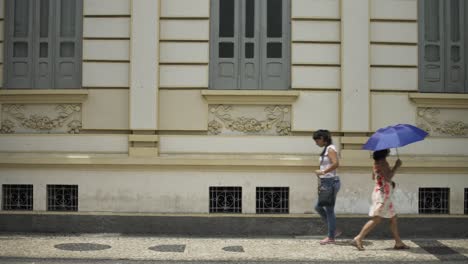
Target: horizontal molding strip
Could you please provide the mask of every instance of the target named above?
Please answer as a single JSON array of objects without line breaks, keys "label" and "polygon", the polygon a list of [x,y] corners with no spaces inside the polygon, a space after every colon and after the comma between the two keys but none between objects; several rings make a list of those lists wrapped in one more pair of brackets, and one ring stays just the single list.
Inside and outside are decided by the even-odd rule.
[{"label": "horizontal molding strip", "polygon": [[83,15],[84,18],[131,18],[131,15],[130,14],[126,15],[120,14],[118,15]]},{"label": "horizontal molding strip", "polygon": [[387,42],[375,41],[371,41],[370,44],[375,45],[382,45],[399,46],[416,46],[419,44],[415,42]]},{"label": "horizontal molding strip", "polygon": [[131,40],[131,38],[129,37],[84,37],[83,40]]},{"label": "horizontal molding strip", "polygon": [[322,92],[341,92],[341,88],[318,88],[314,87],[306,88],[302,87],[300,88],[296,88],[292,87],[291,90],[298,91],[304,91],[309,92],[313,91]]},{"label": "horizontal molding strip", "polygon": [[160,90],[205,90],[209,89],[209,87],[159,87]]},{"label": "horizontal molding strip", "polygon": [[210,41],[208,40],[202,40],[184,39],[160,39],[160,42],[163,43],[173,43],[171,42],[177,43],[175,42],[184,43],[207,43]]},{"label": "horizontal molding strip", "polygon": [[419,21],[415,19],[384,19],[372,18],[371,17],[370,22],[384,22],[407,23],[416,23]]},{"label": "horizontal molding strip", "polygon": [[418,66],[416,65],[379,65],[374,64],[370,65],[370,67],[375,68],[418,68]]},{"label": "horizontal molding strip", "polygon": [[160,17],[160,20],[208,20],[211,18],[207,17]]},{"label": "horizontal molding strip", "polygon": [[15,89],[2,89],[0,92],[0,102],[3,103],[81,103],[85,101],[88,96],[88,91],[85,89],[29,89],[25,90]]},{"label": "horizontal molding strip", "polygon": [[323,64],[309,63],[311,64],[307,63],[294,63],[290,65],[293,66],[297,66],[304,67],[311,66],[328,67],[341,67],[341,65],[339,64]]},{"label": "horizontal molding strip", "polygon": [[341,44],[341,41],[314,41],[298,40],[293,40],[292,42],[293,44],[297,43],[298,44]]},{"label": "horizontal molding strip", "polygon": [[81,61],[84,63],[130,63],[130,60],[101,60],[103,59],[99,60],[94,60],[86,59]]},{"label": "horizontal molding strip", "polygon": [[[163,157],[155,157],[149,158],[128,156],[127,154],[79,154],[76,158],[72,157],[67,153],[58,154],[38,153],[0,153],[0,167],[18,168],[33,167],[73,167],[77,166],[89,168],[93,166],[113,168],[119,167],[162,166],[178,170],[186,168],[205,167],[207,168],[242,169],[248,168],[265,170],[265,168],[272,168],[305,172],[309,172],[319,165],[318,159],[318,155],[280,155],[273,157],[270,155],[265,156],[240,154],[238,155],[171,155]],[[400,155],[405,162],[405,166],[400,169],[399,174],[411,173],[418,174],[436,174],[440,173],[447,174],[453,174],[468,173],[468,157],[459,156],[455,157],[436,156],[426,157],[415,157]],[[371,168],[373,163],[370,157],[368,158],[342,158],[340,161],[340,173],[354,173],[367,172]],[[390,163],[396,158],[392,157]]]},{"label": "horizontal molding strip", "polygon": [[102,86],[83,86],[83,89],[96,90],[101,89],[105,90],[106,89],[116,89],[127,90],[131,88],[129,87],[124,86],[120,87],[103,86]]},{"label": "horizontal molding strip", "polygon": [[402,93],[404,94],[417,92],[418,90],[415,89],[411,90],[395,90],[391,88],[387,88],[389,89],[371,89],[369,90],[373,93]]},{"label": "horizontal molding strip", "polygon": [[305,17],[294,17],[290,20],[295,21],[326,21],[339,22],[342,20],[339,18],[323,18]]},{"label": "horizontal molding strip", "polygon": [[173,66],[182,65],[180,66],[187,65],[209,65],[209,63],[207,62],[160,62],[159,65],[164,65]]}]

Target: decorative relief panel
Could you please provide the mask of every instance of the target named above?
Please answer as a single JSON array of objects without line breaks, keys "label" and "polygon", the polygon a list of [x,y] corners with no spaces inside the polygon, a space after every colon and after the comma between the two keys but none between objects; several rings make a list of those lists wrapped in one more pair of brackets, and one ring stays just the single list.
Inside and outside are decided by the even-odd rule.
[{"label": "decorative relief panel", "polygon": [[208,134],[215,135],[221,134],[230,135],[243,135],[247,134],[252,135],[280,135],[282,136],[289,135],[291,130],[291,107],[288,105],[209,105],[209,113]]},{"label": "decorative relief panel", "polygon": [[82,126],[81,104],[2,104],[1,115],[1,122],[0,133],[6,134],[11,133],[69,133],[74,134],[79,133]]},{"label": "decorative relief panel", "polygon": [[418,108],[417,117],[417,126],[425,130],[432,136],[451,136],[468,137],[468,111],[465,109],[425,108]]}]

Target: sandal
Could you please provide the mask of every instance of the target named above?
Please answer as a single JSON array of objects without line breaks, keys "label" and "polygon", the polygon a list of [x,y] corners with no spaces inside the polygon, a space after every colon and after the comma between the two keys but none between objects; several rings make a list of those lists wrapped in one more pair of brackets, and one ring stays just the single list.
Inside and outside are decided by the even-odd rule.
[{"label": "sandal", "polygon": [[335,240],[328,237],[326,237],[326,238],[320,241],[319,243],[322,245],[330,244],[334,244],[335,242]]},{"label": "sandal", "polygon": [[362,244],[362,241],[358,241],[354,239],[351,242],[352,245],[356,247],[359,251],[363,251],[365,250]]},{"label": "sandal", "polygon": [[400,245],[395,245],[394,248],[396,250],[403,250],[410,249],[410,247],[404,244]]}]

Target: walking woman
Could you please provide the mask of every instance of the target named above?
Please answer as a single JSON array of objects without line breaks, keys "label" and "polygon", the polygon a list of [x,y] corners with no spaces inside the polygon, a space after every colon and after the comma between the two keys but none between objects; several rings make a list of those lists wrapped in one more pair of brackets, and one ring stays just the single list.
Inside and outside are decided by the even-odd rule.
[{"label": "walking woman", "polygon": [[[334,200],[336,196],[340,188],[340,180],[336,173],[336,169],[339,167],[338,154],[336,148],[332,143],[332,138],[330,132],[327,130],[318,130],[313,134],[313,138],[317,146],[324,148],[320,156],[320,169],[315,171],[319,181],[320,187],[329,190],[333,187],[334,193]],[[315,208],[328,227],[328,234],[326,238],[320,241],[320,244],[325,245],[334,243],[337,236],[341,234],[341,231],[336,231],[336,218],[334,210],[335,205],[327,206],[319,206],[318,200]]]},{"label": "walking woman", "polygon": [[409,247],[403,243],[399,235],[395,210],[392,200],[394,186],[394,182],[392,180],[396,171],[402,164],[401,159],[398,159],[392,169],[386,159],[389,154],[389,149],[385,149],[373,152],[373,156],[374,162],[372,178],[375,182],[375,186],[372,195],[372,205],[369,214],[372,218],[365,224],[360,232],[353,240],[353,244],[359,250],[364,250],[362,241],[370,231],[382,221],[382,218],[390,218],[390,228],[395,240],[394,249],[409,249]]}]

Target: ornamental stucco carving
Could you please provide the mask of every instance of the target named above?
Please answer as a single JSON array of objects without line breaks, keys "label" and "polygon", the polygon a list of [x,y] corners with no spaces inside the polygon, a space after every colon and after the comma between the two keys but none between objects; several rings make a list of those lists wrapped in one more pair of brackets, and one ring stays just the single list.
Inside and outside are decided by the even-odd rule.
[{"label": "ornamental stucco carving", "polygon": [[225,134],[247,134],[270,135],[289,135],[291,131],[291,111],[290,106],[283,105],[265,106],[243,105],[209,105],[209,114],[208,133],[212,135]]},{"label": "ornamental stucco carving", "polygon": [[462,109],[448,109],[426,108],[418,108],[417,117],[417,126],[426,131],[432,136],[468,136],[468,120],[462,120],[467,118],[467,111]]},{"label": "ornamental stucco carving", "polygon": [[78,104],[2,104],[1,126],[0,133],[73,133],[71,134],[79,133],[82,125],[81,122],[81,106]]}]

